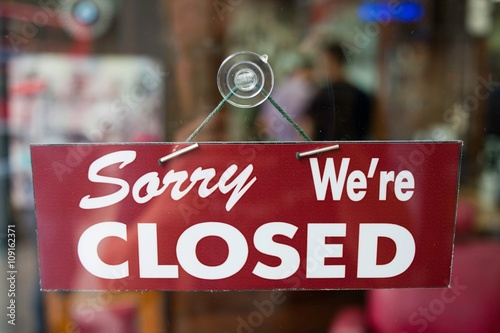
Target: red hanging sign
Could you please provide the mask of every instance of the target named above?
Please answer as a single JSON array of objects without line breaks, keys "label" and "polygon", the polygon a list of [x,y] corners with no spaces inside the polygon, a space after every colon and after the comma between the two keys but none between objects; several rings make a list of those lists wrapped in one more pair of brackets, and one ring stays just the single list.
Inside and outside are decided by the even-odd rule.
[{"label": "red hanging sign", "polygon": [[[310,142],[306,143],[246,143],[156,144],[36,145],[31,147],[38,230],[42,290],[241,290],[264,289],[353,289],[424,287],[444,287],[449,285],[453,243],[461,152],[461,142],[351,143]],[[183,146],[189,151],[170,154]]]}]

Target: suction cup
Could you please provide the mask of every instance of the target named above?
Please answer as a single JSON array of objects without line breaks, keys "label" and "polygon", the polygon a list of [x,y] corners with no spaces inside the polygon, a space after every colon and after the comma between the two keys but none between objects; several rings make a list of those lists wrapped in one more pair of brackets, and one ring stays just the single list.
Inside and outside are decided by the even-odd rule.
[{"label": "suction cup", "polygon": [[274,76],[271,68],[267,61],[268,59],[267,55],[260,55],[247,51],[233,54],[225,59],[219,69],[217,76],[217,83],[219,91],[224,98],[232,93],[227,101],[234,106],[242,108],[250,108],[258,106],[266,100],[270,95],[274,85]]}]

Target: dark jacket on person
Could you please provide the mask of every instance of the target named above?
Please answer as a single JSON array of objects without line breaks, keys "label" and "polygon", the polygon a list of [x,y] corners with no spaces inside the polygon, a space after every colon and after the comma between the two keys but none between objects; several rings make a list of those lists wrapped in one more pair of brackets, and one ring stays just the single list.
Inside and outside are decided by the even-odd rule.
[{"label": "dark jacket on person", "polygon": [[331,83],[321,89],[312,101],[309,109],[307,113],[312,119],[314,126],[313,139],[319,141],[350,140],[360,140],[367,139],[370,133],[370,127],[372,112],[372,100],[368,95],[348,82],[341,82]]}]

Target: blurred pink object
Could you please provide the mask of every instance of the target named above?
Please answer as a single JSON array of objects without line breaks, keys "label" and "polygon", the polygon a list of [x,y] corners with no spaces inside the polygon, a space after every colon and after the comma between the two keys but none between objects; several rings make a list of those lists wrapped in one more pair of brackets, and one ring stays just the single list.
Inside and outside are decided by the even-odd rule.
[{"label": "blurred pink object", "polygon": [[80,333],[107,333],[111,332],[128,333],[138,333],[137,310],[136,306],[129,304],[122,304],[106,310],[103,305],[96,302],[95,307],[89,306],[82,306],[79,312],[77,312],[74,319]]},{"label": "blurred pink object", "polygon": [[349,307],[341,311],[340,311],[331,324],[329,331],[329,333],[362,333],[366,332],[366,321],[364,313],[362,308],[356,307]]},{"label": "blurred pink object", "polygon": [[456,230],[456,234],[467,234],[473,232],[474,222],[474,218],[476,211],[475,207],[471,204],[467,202],[463,201],[459,201],[457,209]]},{"label": "blurred pink object", "polygon": [[[455,246],[452,270],[451,289],[412,289],[390,290],[374,290],[369,292],[367,304],[369,323],[375,333],[410,333],[414,332],[441,333],[500,333],[500,240],[478,240],[461,241],[457,240]],[[466,233],[471,230],[474,213],[472,206],[459,205],[457,221],[457,236]]]}]

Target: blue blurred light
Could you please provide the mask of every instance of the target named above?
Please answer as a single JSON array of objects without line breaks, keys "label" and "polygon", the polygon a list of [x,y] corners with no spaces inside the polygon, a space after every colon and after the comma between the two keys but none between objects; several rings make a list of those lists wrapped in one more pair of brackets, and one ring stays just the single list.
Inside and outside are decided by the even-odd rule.
[{"label": "blue blurred light", "polygon": [[92,1],[88,0],[84,0],[79,2],[75,5],[73,10],[73,14],[78,21],[83,24],[88,25],[94,24],[98,20],[99,16],[99,9],[96,4]]},{"label": "blue blurred light", "polygon": [[422,5],[414,1],[402,1],[396,4],[398,6],[390,5],[388,1],[378,1],[376,2],[365,2],[358,7],[358,17],[363,21],[387,23],[388,19],[391,22],[415,22],[421,19],[424,15],[424,9]]}]

